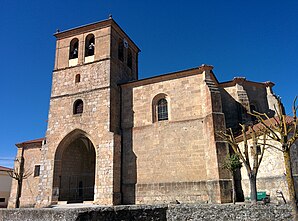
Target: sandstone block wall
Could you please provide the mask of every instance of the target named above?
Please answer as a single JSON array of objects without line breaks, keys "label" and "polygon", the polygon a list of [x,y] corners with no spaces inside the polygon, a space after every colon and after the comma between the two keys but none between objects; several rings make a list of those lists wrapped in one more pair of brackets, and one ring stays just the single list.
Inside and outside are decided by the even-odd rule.
[{"label": "sandstone block wall", "polygon": [[69,57],[70,43],[72,39],[76,38],[79,40],[78,57],[78,65],[84,64],[85,50],[85,39],[88,34],[94,34],[95,38],[94,60],[96,61],[106,59],[110,57],[110,39],[111,27],[103,27],[103,28],[91,31],[80,32],[58,40],[56,44],[56,48],[55,65],[54,70],[68,68],[69,66]]},{"label": "sandstone block wall", "polygon": [[[55,166],[59,166],[59,162],[62,158],[57,156],[56,152],[67,148],[71,141],[81,136],[87,137],[92,143],[95,149],[96,154],[95,183],[95,196],[94,200],[104,204],[113,204],[114,192],[120,192],[119,188],[114,190],[113,181],[114,183],[113,170],[114,161],[113,156],[115,151],[120,151],[114,149],[114,136],[110,131],[110,92],[109,85],[110,67],[108,59],[80,66],[80,65],[74,67],[58,70],[53,73],[52,91],[50,105],[47,135],[47,143],[43,151],[43,158],[42,179],[40,184],[39,197],[38,202],[39,206],[45,206],[58,200],[58,198],[53,198],[57,184],[53,182],[59,174],[54,174]],[[81,99],[84,105],[82,114],[73,115],[74,103],[77,99]],[[63,59],[68,58],[66,53],[63,54],[59,53],[58,59],[62,64],[66,65]],[[101,50],[107,58],[110,56],[109,44],[105,44],[106,50]],[[70,39],[64,39],[57,42],[68,46]],[[81,74],[81,81],[76,84],[75,79],[76,74]],[[105,37],[109,33],[110,29],[98,32],[105,32]],[[95,58],[97,52],[95,48]]]},{"label": "sandstone block wall", "polygon": [[[121,154],[120,117],[120,91],[118,87],[118,83],[124,82],[137,79],[137,56],[139,49],[112,19],[104,21],[73,29],[68,31],[54,34],[57,38],[55,67],[53,76],[48,125],[47,134],[46,133],[47,142],[42,152],[42,176],[39,190],[38,205],[43,206],[57,202],[59,194],[59,176],[65,174],[63,167],[63,160],[67,160],[67,157],[63,158],[63,152],[70,145],[72,141],[84,136],[91,142],[96,154],[95,164],[95,169],[94,202],[101,204],[119,204],[121,200],[120,180]],[[94,58],[92,60],[84,58],[85,52],[85,39],[91,32],[95,38]],[[69,59],[70,41],[75,38],[79,39],[79,43],[77,63],[70,63]],[[118,45],[119,39],[128,42],[124,49],[124,61],[118,60]],[[83,101],[83,113],[79,114],[74,114],[74,102],[79,99]],[[132,52],[132,68],[127,67],[127,55],[128,47]],[[76,75],[80,75],[80,81],[76,82]],[[77,153],[73,150],[73,154]]]},{"label": "sandstone block wall", "polygon": [[[229,178],[227,174],[220,174],[218,164],[220,153],[226,153],[226,146],[215,142],[215,131],[225,125],[218,115],[213,115],[213,111],[221,110],[221,100],[210,94],[210,88],[206,83],[203,74],[198,73],[187,76],[165,79],[161,78],[158,82],[153,78],[140,83],[122,85],[122,110],[123,150],[123,164],[122,171],[123,177],[122,186],[124,203],[147,203],[168,202],[179,200],[186,202],[204,202],[208,201],[220,202],[224,197],[225,193],[220,194],[220,184],[211,184],[214,180],[219,180],[225,177]],[[165,96],[168,102],[169,121],[155,121],[154,99],[160,95]],[[212,185],[214,193],[211,198],[210,190]],[[212,122],[214,121],[218,128]]]},{"label": "sandstone block wall", "polygon": [[276,113],[274,107],[277,103],[276,97],[272,91],[273,83],[269,82],[264,83],[260,83],[248,81],[244,78],[234,78],[234,80],[229,82],[219,84],[222,100],[223,107],[223,111],[225,115],[226,123],[227,128],[231,128],[236,129],[239,127],[239,123],[244,123],[252,120],[252,117],[246,112],[252,111],[250,106],[253,105],[259,113],[267,113],[269,117],[273,117]]},{"label": "sandstone block wall", "polygon": [[[24,168],[23,170],[24,174],[30,174],[27,179],[23,179],[22,186],[20,201],[20,207],[34,207],[36,203],[36,199],[38,194],[38,187],[40,179],[40,176],[34,176],[35,165],[41,165],[41,147],[42,147],[41,143],[36,143],[28,144],[23,146],[24,150],[23,152],[24,164]],[[15,207],[17,191],[17,181],[13,178],[12,183],[11,190],[8,207],[13,208]],[[18,150],[15,164],[14,169],[17,171],[21,171],[20,164],[22,156],[22,148],[19,147]]]},{"label": "sandstone block wall", "polygon": [[[110,101],[108,88],[98,88],[97,90],[84,92],[80,94],[51,99],[47,136],[47,146],[44,152],[44,174],[43,172],[44,183],[39,187],[48,189],[46,195],[52,195],[51,191],[53,184],[55,160],[60,160],[54,157],[58,148],[66,148],[66,144],[61,146],[60,144],[64,138],[68,136],[72,132],[78,129],[89,139],[92,141],[96,154],[96,178],[95,182],[96,190],[96,199],[103,203],[112,204],[113,192],[119,192],[119,190],[113,190],[113,172],[114,158],[113,160],[114,151],[120,151],[114,149],[114,135],[109,131],[110,125],[110,114],[109,105]],[[84,110],[82,114],[76,115],[73,114],[73,104],[76,99],[82,99],[84,103]],[[110,176],[106,176],[106,172],[110,174]],[[101,181],[105,178],[105,182]],[[76,139],[74,137],[69,139]],[[77,136],[82,136],[78,134]]]}]

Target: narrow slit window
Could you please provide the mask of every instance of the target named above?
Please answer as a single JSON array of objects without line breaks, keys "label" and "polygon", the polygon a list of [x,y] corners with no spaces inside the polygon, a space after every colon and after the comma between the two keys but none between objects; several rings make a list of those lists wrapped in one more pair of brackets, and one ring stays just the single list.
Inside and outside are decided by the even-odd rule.
[{"label": "narrow slit window", "polygon": [[131,70],[132,66],[132,53],[130,48],[128,48],[127,55],[127,65]]},{"label": "narrow slit window", "polygon": [[75,83],[79,83],[81,79],[80,74],[77,74],[75,77]]},{"label": "narrow slit window", "polygon": [[36,177],[40,175],[40,165],[35,165],[34,172],[34,177]]},{"label": "narrow slit window", "polygon": [[163,98],[159,100],[157,104],[157,105],[158,121],[167,120],[168,120],[168,111],[167,100],[164,98]]},{"label": "narrow slit window", "polygon": [[124,61],[124,44],[122,39],[119,39],[118,44],[118,59],[122,61]]}]

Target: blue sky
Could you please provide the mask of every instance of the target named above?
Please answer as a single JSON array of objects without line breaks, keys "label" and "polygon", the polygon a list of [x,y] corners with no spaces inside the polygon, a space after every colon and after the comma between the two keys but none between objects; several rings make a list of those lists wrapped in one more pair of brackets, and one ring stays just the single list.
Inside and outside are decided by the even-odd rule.
[{"label": "blue sky", "polygon": [[106,19],[111,12],[115,20],[122,27],[141,49],[139,60],[139,77],[143,78],[170,72],[199,66],[203,64],[210,64],[214,66],[214,71],[219,81],[227,81],[236,76],[244,76],[251,81],[272,81],[277,84],[274,88],[275,93],[281,96],[288,113],[291,113],[291,105],[294,98],[298,93],[297,85],[298,45],[298,1],[294,0],[284,1],[275,0],[269,1],[238,1],[234,0],[226,1],[215,0],[203,1],[198,0],[188,1],[132,0],[128,1],[76,0],[53,0],[49,1],[25,0],[1,0],[0,18],[1,66],[1,84],[0,91],[2,104],[0,110],[1,121],[0,130],[0,165],[11,166],[16,153],[15,143],[42,137],[45,135],[51,85],[51,79],[54,61],[55,39],[52,34],[58,29],[63,30]]}]

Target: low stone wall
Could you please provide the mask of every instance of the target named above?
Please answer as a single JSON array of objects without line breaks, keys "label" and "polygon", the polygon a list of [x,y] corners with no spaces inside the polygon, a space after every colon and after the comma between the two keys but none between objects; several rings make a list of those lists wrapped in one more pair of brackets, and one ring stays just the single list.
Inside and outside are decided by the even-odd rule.
[{"label": "low stone wall", "polygon": [[292,220],[291,215],[291,211],[289,207],[284,205],[283,206],[271,205],[259,205],[253,206],[249,204],[237,205],[221,205],[223,204],[215,205],[206,205],[202,204],[200,205],[185,205],[169,206],[167,212],[167,220],[169,221],[184,220],[182,221],[191,220],[226,221],[236,220],[247,221],[273,221],[271,220],[279,221],[283,221]]},{"label": "low stone wall", "polygon": [[269,221],[273,220],[280,221],[292,221],[290,208],[286,205],[258,205],[254,206],[246,204],[240,205],[225,205],[215,204],[211,205],[205,204],[174,204],[172,205],[138,205],[126,206],[104,207],[72,208],[58,208],[30,209],[20,208],[22,209],[0,209],[0,221],[53,221],[61,220],[62,221],[92,221],[96,220],[105,221],[131,221],[135,220],[142,221],[157,220],[155,221],[204,220],[212,221],[215,220],[241,220],[258,221],[256,220]]}]

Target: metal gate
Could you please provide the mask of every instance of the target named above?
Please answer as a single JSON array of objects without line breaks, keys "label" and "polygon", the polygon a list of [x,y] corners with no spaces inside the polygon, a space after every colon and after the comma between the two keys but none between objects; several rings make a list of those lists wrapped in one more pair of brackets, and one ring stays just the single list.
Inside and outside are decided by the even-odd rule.
[{"label": "metal gate", "polygon": [[69,203],[77,203],[85,201],[93,201],[94,199],[94,175],[75,175],[73,176],[65,176],[61,177],[60,181],[59,196],[59,201],[66,201]]}]

